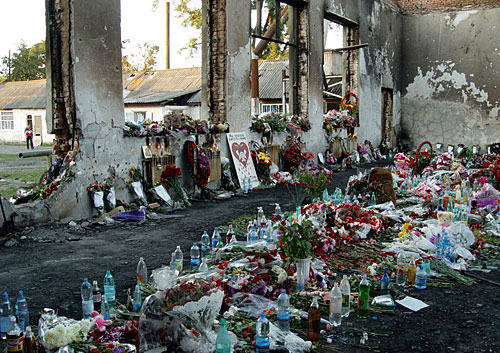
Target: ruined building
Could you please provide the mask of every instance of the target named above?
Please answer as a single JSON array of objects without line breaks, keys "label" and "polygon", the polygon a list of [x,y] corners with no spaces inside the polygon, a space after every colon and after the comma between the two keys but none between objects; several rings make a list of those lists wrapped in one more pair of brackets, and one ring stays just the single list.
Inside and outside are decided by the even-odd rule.
[{"label": "ruined building", "polygon": [[[500,70],[500,44],[498,34],[500,3],[494,0],[282,0],[288,7],[290,85],[288,93],[291,113],[308,117],[313,128],[303,136],[308,150],[317,153],[327,148],[322,127],[323,103],[323,46],[324,20],[340,23],[344,29],[344,46],[341,50],[344,62],[343,90],[357,93],[359,100],[359,141],[370,140],[376,146],[384,139],[394,146],[403,140],[414,146],[426,139],[447,144],[483,145],[499,141],[500,95],[498,85]],[[50,92],[47,115],[48,123],[57,137],[57,152],[61,154],[71,149],[79,149],[75,180],[56,194],[53,200],[65,200],[64,207],[45,206],[44,212],[57,220],[89,216],[91,212],[85,187],[92,181],[111,179],[118,188],[118,198],[125,199],[128,169],[141,161],[140,147],[145,141],[123,139],[122,128],[124,121],[121,72],[120,1],[46,0],[47,17],[48,85]],[[251,113],[251,0],[203,0],[202,117],[229,122],[232,130],[248,132]],[[220,143],[222,155],[227,154],[224,137]]]}]

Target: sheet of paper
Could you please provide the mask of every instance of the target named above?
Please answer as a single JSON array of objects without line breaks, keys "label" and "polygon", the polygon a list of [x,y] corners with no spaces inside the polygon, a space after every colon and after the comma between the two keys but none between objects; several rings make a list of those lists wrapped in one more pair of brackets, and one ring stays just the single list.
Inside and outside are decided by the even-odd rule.
[{"label": "sheet of paper", "polygon": [[401,300],[396,300],[397,303],[413,311],[418,311],[429,306],[422,301],[418,299],[408,296]]}]

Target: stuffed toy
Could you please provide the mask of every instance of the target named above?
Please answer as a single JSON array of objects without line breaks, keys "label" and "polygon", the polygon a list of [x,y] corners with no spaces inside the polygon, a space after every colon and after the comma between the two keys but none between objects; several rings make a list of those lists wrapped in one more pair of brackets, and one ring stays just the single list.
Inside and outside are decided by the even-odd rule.
[{"label": "stuffed toy", "polygon": [[106,326],[110,326],[112,323],[112,321],[110,320],[104,320],[104,316],[99,314],[97,311],[93,311],[91,314],[91,316],[94,320],[94,324],[96,329],[98,329],[98,331],[102,332],[106,331]]},{"label": "stuffed toy", "polygon": [[327,287],[327,283],[325,281],[325,277],[321,272],[317,272],[315,275],[315,278],[317,283],[317,287],[323,289]]},{"label": "stuffed toy", "polygon": [[451,212],[445,212],[441,211],[437,213],[437,217],[439,226],[444,227],[442,228],[451,226],[454,216],[455,215]]}]

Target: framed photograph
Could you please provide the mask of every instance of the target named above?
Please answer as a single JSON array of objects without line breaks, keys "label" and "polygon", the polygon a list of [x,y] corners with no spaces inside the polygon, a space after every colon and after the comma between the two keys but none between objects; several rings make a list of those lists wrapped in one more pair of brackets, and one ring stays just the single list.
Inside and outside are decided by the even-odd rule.
[{"label": "framed photograph", "polygon": [[436,150],[440,151],[442,148],[442,143],[441,142],[437,142],[436,145]]},{"label": "framed photograph", "polygon": [[143,157],[146,159],[152,159],[152,153],[150,148],[148,147],[150,146],[144,145],[146,146],[142,146]]},{"label": "framed photograph", "polygon": [[474,155],[479,154],[481,147],[478,145],[472,145],[472,152]]},{"label": "framed photograph", "polygon": [[452,153],[454,153],[454,149],[456,147],[453,145],[448,145],[448,150],[447,148],[448,153],[454,154]]}]

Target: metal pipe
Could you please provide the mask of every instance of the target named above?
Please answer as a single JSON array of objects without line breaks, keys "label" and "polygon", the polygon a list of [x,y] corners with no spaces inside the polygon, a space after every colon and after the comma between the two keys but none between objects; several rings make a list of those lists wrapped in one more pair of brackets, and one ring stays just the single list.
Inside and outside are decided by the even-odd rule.
[{"label": "metal pipe", "polygon": [[52,154],[52,150],[50,149],[48,150],[39,150],[35,151],[23,152],[19,153],[19,158],[26,158],[44,156],[51,156]]}]

